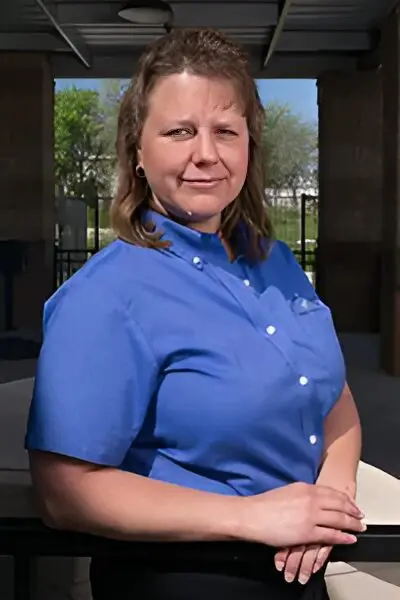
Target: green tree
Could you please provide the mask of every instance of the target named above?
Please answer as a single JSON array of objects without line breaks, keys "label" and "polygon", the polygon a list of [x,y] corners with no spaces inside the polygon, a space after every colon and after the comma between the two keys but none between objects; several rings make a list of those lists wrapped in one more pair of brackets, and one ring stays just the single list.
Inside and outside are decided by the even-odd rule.
[{"label": "green tree", "polygon": [[266,115],[264,134],[264,142],[266,154],[266,175],[268,187],[275,192],[288,188],[292,193],[294,203],[298,203],[298,189],[309,186],[316,187],[317,180],[318,136],[316,124],[304,121],[300,116],[292,112],[289,106],[273,102],[265,107]]},{"label": "green tree", "polygon": [[103,81],[100,91],[99,99],[102,113],[104,118],[103,125],[103,131],[102,135],[105,146],[109,155],[115,160],[115,147],[117,128],[118,111],[121,100],[129,84],[128,80],[107,79]]},{"label": "green tree", "polygon": [[73,87],[56,92],[55,98],[55,116],[54,121],[55,143],[55,163],[56,183],[62,187],[65,196],[83,198],[89,203],[98,195],[108,195],[112,184],[111,169],[112,158],[108,155],[108,149],[103,136],[105,117],[97,91],[80,89]]}]

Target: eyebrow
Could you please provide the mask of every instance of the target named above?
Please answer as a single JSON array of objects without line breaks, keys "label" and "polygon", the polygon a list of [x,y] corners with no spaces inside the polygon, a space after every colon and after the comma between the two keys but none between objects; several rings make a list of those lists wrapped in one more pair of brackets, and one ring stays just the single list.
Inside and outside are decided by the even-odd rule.
[{"label": "eyebrow", "polygon": [[193,121],[189,119],[175,119],[177,120],[172,119],[170,125],[169,123],[168,127],[177,127],[175,126],[184,127],[193,127],[194,125]]},{"label": "eyebrow", "polygon": [[[167,127],[192,127],[196,126],[195,123],[195,119],[191,120],[187,118],[183,119],[171,120]],[[220,120],[216,120],[215,123],[218,127],[225,127],[227,128],[236,126],[234,120],[228,120],[222,119]],[[240,120],[246,118],[242,115],[237,115]]]}]

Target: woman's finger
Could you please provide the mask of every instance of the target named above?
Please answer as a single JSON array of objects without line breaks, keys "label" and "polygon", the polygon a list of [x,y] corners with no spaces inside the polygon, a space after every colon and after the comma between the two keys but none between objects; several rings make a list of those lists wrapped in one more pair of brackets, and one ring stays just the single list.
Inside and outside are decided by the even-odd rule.
[{"label": "woman's finger", "polygon": [[314,571],[314,566],[320,551],[321,547],[318,545],[311,545],[313,546],[308,546],[302,557],[300,566],[299,570],[298,581],[303,585],[307,583],[312,575]]},{"label": "woman's finger", "polygon": [[285,580],[289,583],[293,581],[296,577],[299,570],[301,564],[302,558],[306,549],[304,545],[291,549],[286,561],[284,574]]},{"label": "woman's finger", "polygon": [[288,557],[290,552],[290,548],[286,548],[279,551],[275,554],[274,560],[275,566],[278,571],[283,571],[284,568]]},{"label": "woman's finger", "polygon": [[329,557],[332,547],[330,546],[321,546],[319,549],[314,565],[313,569],[313,573],[315,573],[325,564]]}]

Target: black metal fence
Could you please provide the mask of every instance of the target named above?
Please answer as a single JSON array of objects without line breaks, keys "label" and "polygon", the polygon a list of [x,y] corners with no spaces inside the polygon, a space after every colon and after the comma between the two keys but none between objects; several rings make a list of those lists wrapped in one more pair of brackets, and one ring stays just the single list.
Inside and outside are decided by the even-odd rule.
[{"label": "black metal fence", "polygon": [[298,200],[294,201],[290,198],[279,198],[274,201],[269,203],[269,210],[277,238],[286,242],[294,253],[302,267],[309,275],[311,280],[315,282],[316,262],[316,256],[318,233],[318,196],[303,193]]},{"label": "black metal fence", "polygon": [[311,273],[313,281],[315,277],[316,267],[316,247],[311,250],[304,249],[306,250],[292,249],[292,250],[298,261],[306,273]]},{"label": "black metal fence", "polygon": [[85,264],[89,258],[90,258],[95,254],[97,250],[93,248],[81,249],[61,249],[56,246],[55,251],[54,282],[54,290],[59,287]]},{"label": "black metal fence", "polygon": [[[269,206],[272,220],[277,238],[286,242],[291,248],[305,272],[309,275],[311,281],[315,284],[316,274],[316,260],[318,225],[318,197],[302,193],[300,202],[288,204],[277,203]],[[109,242],[113,238],[111,234],[101,239],[98,225],[94,228],[93,241],[93,247],[85,249],[61,249],[56,246],[55,257],[55,268],[54,285],[56,289],[78,270],[88,259],[96,253],[98,249]]]}]

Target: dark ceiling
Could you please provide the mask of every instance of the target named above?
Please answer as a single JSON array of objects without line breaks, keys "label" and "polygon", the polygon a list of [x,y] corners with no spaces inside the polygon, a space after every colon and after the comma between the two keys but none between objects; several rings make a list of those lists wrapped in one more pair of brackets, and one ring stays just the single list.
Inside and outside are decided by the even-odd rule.
[{"label": "dark ceiling", "polygon": [[[373,60],[379,40],[379,25],[398,3],[392,0],[244,0],[240,1],[186,0],[171,0],[170,5],[174,14],[173,26],[212,26],[220,29],[245,46],[250,55],[255,77],[316,77],[324,70],[352,70]],[[164,32],[162,27],[132,25],[118,16],[118,11],[126,3],[116,0],[0,0],[0,51],[31,51],[51,53],[55,77],[130,77],[134,71],[136,59],[147,43]]]}]

